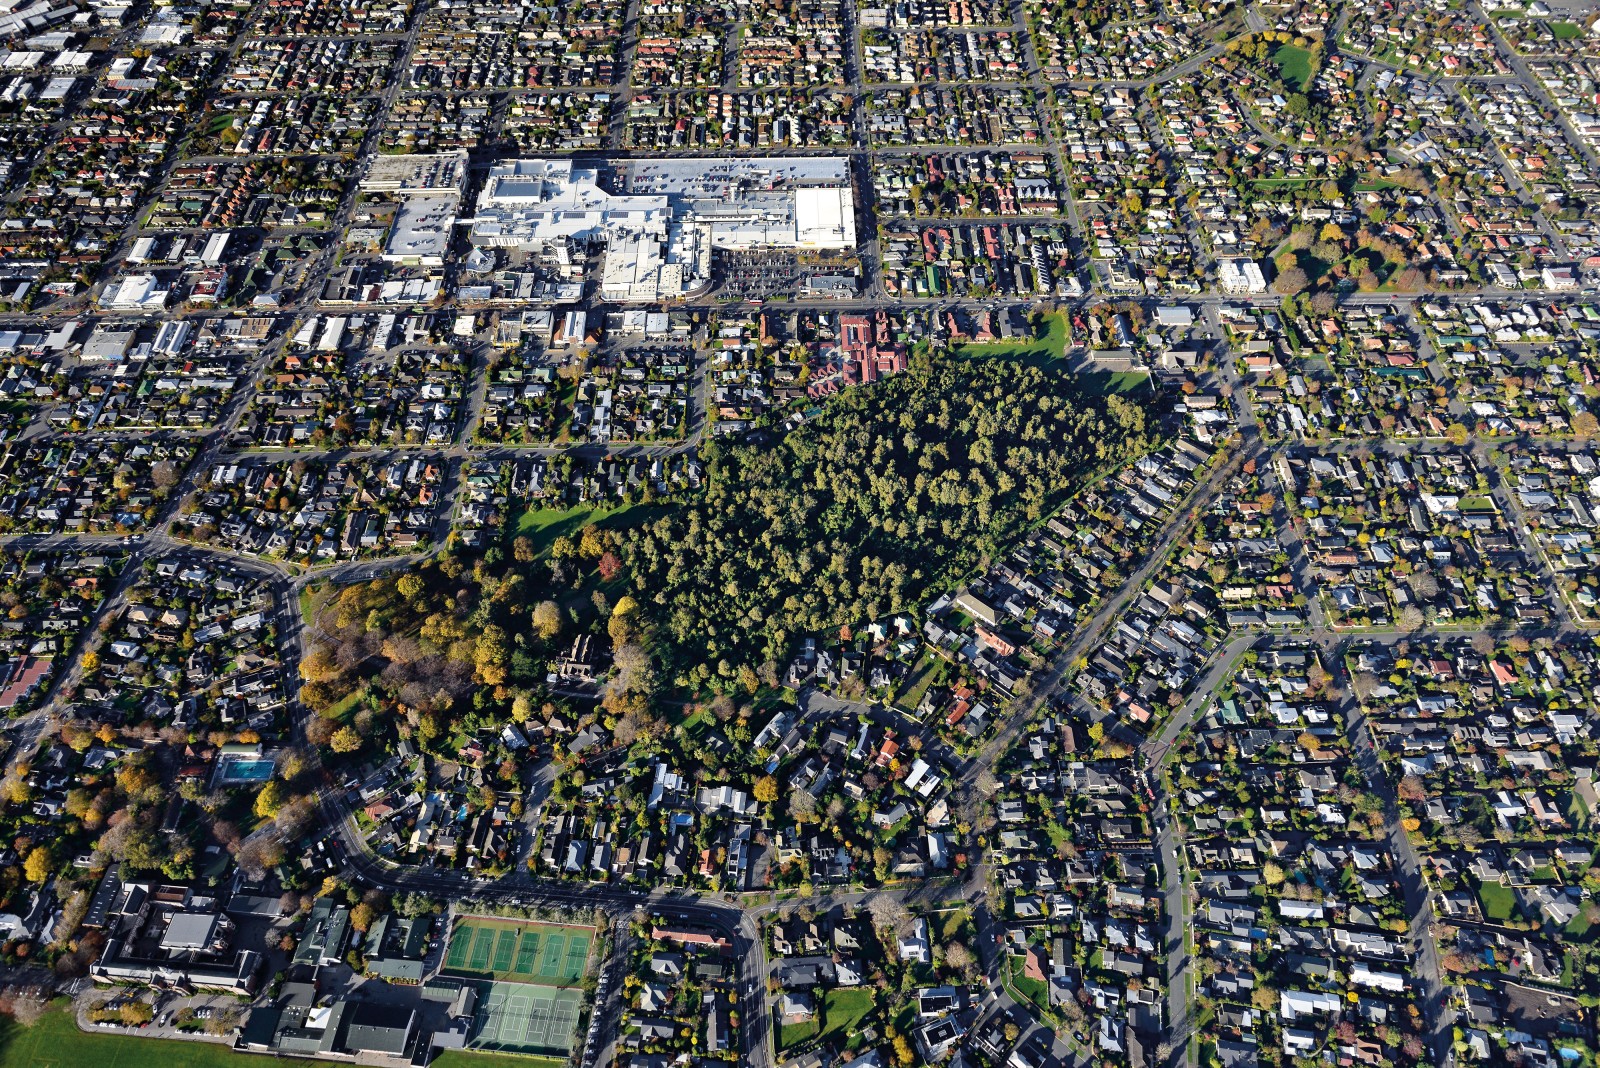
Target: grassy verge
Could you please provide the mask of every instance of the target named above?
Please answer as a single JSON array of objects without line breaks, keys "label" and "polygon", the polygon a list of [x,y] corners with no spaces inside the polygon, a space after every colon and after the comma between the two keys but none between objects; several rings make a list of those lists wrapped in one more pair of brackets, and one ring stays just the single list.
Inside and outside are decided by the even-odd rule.
[{"label": "grassy verge", "polygon": [[560,1068],[569,1063],[567,1059],[533,1055],[498,1054],[473,1051],[450,1050],[441,1052],[431,1063],[436,1068]]},{"label": "grassy verge", "polygon": [[317,597],[309,585],[302,588],[299,594],[298,603],[303,625],[309,628],[314,626],[318,608]]}]

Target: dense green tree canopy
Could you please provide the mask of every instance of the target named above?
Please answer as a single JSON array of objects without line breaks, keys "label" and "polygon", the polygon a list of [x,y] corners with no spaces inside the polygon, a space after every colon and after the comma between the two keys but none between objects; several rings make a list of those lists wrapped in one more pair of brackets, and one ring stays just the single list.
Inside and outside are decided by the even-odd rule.
[{"label": "dense green tree canopy", "polygon": [[640,601],[660,624],[660,635],[680,651],[680,664],[725,662],[721,674],[764,659],[781,659],[795,637],[861,623],[915,606],[934,590],[960,581],[978,562],[1048,515],[1092,475],[1110,464],[1124,462],[1148,446],[1145,411],[1123,397],[1091,398],[1077,392],[1073,376],[1014,362],[943,360],[833,398],[820,418],[771,445],[708,446],[706,486],[698,497],[634,531],[627,555]]}]

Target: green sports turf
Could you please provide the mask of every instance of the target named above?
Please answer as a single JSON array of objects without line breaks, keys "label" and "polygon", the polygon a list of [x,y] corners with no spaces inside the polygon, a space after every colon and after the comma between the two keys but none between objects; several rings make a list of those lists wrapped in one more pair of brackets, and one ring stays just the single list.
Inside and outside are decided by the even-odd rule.
[{"label": "green sports turf", "polygon": [[431,1068],[567,1068],[568,1057],[537,1056],[523,1053],[500,1054],[479,1050],[446,1050],[439,1053],[431,1063]]},{"label": "green sports turf", "polygon": [[[96,1068],[248,1068],[252,1061],[223,1044],[137,1037],[124,1033],[79,1031],[63,1000],[32,1027],[23,1027],[7,1016],[0,1016],[0,1068],[81,1068],[92,1065]],[[311,1068],[335,1068],[334,1062],[305,1060],[295,1062]]]},{"label": "green sports turf", "polygon": [[521,1053],[509,1054],[500,1054],[479,1050],[446,1050],[439,1053],[431,1063],[431,1068],[567,1068],[568,1057],[539,1056]]}]

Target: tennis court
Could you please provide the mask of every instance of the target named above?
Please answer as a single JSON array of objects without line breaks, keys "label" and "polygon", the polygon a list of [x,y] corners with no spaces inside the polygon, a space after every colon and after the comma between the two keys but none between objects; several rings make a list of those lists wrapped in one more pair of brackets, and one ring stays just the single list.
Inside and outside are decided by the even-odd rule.
[{"label": "tennis court", "polygon": [[444,971],[477,981],[480,994],[469,1047],[479,1050],[564,1057],[570,1054],[577,1039],[577,1026],[583,995],[577,984],[584,978],[596,933],[594,927],[546,923],[480,916],[457,917],[446,948]]},{"label": "tennis court", "polygon": [[554,924],[489,917],[468,916],[457,918],[445,955],[445,970],[463,976],[492,978],[499,981],[563,988],[576,984],[584,977],[595,933],[592,927]]},{"label": "tennis court", "polygon": [[501,973],[511,970],[519,936],[517,932],[510,930],[503,930],[498,933],[498,938],[494,956],[494,972]]},{"label": "tennis court", "polygon": [[484,981],[481,989],[470,1046],[476,1049],[565,1056],[571,1052],[575,1042],[582,994],[578,989],[544,987],[512,982]]}]

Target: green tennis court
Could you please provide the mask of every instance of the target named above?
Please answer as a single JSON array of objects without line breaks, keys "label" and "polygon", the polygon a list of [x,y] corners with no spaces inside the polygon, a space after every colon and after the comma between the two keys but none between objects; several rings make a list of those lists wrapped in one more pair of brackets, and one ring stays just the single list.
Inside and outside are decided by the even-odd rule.
[{"label": "green tennis court", "polygon": [[565,938],[559,935],[546,938],[541,949],[538,974],[542,977],[550,977],[560,974],[564,960],[565,952]]},{"label": "green tennis court", "polygon": [[455,970],[463,970],[467,967],[470,950],[470,938],[452,937],[449,942],[445,963],[447,968]]},{"label": "green tennis court", "polygon": [[574,974],[581,977],[586,970],[591,941],[590,936],[573,934],[568,937],[566,962],[564,970],[566,974]]},{"label": "green tennis court", "polygon": [[474,970],[481,971],[487,970],[496,936],[496,932],[492,929],[482,928],[474,932],[473,944],[471,958],[471,966]]},{"label": "green tennis court", "polygon": [[565,1057],[574,1049],[583,995],[578,985],[588,972],[589,956],[598,932],[590,926],[556,924],[483,916],[459,916],[453,924],[445,952],[445,973],[476,980],[481,994],[468,1047],[477,1050]]},{"label": "green tennis court", "polygon": [[523,975],[530,975],[534,973],[538,949],[538,936],[536,931],[524,931],[521,938],[513,971]]},{"label": "green tennis court", "polygon": [[500,973],[510,970],[516,953],[519,933],[513,930],[503,930],[498,933],[498,939],[494,956],[493,968],[495,972]]},{"label": "green tennis court", "polygon": [[445,970],[455,974],[551,987],[570,987],[583,979],[595,936],[593,927],[472,916],[457,918],[445,953]]}]

